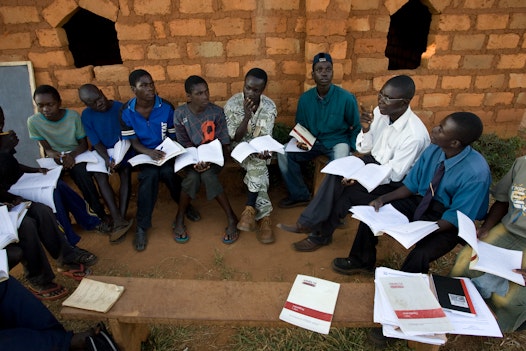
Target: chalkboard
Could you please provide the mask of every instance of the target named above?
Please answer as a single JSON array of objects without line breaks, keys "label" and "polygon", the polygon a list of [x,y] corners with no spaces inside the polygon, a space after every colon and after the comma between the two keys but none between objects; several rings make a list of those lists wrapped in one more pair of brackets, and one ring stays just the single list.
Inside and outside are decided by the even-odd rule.
[{"label": "chalkboard", "polygon": [[4,130],[14,130],[17,134],[20,141],[16,149],[17,151],[16,157],[19,162],[31,166],[37,166],[36,159],[40,157],[38,144],[35,140],[30,140],[27,128],[27,118],[36,112],[32,97],[35,86],[33,68],[31,61],[21,61],[19,62],[0,62],[0,105],[4,111],[5,119],[5,125]]}]

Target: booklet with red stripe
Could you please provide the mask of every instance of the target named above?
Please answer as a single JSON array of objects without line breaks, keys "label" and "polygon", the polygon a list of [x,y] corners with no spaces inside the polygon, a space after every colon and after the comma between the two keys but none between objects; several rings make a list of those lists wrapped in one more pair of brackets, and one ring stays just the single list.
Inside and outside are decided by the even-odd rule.
[{"label": "booklet with red stripe", "polygon": [[297,275],[279,318],[284,321],[292,324],[318,333],[327,334],[329,333],[331,323],[339,291],[340,284],[322,279],[304,275]]},{"label": "booklet with red stripe", "polygon": [[297,140],[297,142],[302,143],[302,144],[307,150],[311,150],[316,140],[316,137],[312,135],[308,129],[301,125],[302,124],[297,123],[293,128],[289,134],[291,136]]},{"label": "booklet with red stripe", "polygon": [[411,335],[446,333],[452,331],[452,327],[445,313],[432,292],[426,280],[420,276],[402,276],[398,277],[379,277],[375,281],[379,286],[396,315],[400,329],[406,334]]}]

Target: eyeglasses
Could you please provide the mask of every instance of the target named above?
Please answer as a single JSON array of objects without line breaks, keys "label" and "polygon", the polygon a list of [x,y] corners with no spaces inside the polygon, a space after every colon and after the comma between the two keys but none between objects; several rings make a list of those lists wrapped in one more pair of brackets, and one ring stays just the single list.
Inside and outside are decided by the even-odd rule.
[{"label": "eyeglasses", "polygon": [[390,103],[390,102],[406,100],[406,98],[392,98],[385,95],[381,93],[378,93],[378,98],[381,100],[385,101],[386,103]]}]

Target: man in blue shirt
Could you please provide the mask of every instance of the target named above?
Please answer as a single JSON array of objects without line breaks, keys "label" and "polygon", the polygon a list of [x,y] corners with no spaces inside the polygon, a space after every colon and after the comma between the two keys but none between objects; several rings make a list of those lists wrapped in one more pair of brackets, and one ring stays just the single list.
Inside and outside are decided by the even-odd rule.
[{"label": "man in blue shirt", "polygon": [[108,173],[92,172],[98,184],[100,192],[108,207],[113,221],[109,239],[110,243],[114,244],[122,241],[133,222],[125,219],[131,191],[131,168],[126,158],[117,166],[108,153],[108,149],[113,148],[120,138],[121,134],[119,116],[120,110],[123,104],[118,101],[108,100],[101,90],[92,84],[83,84],[78,91],[80,100],[87,106],[82,112],[81,118],[84,128],[91,145],[102,158],[106,166],[105,168],[118,173],[120,178],[119,201],[119,205],[116,204],[114,192],[109,182],[109,177]]},{"label": "man in blue shirt", "polygon": [[[401,271],[427,274],[431,262],[446,254],[459,243],[458,235],[457,210],[461,211],[473,220],[479,220],[485,216],[488,206],[491,175],[489,168],[483,156],[473,149],[470,144],[479,138],[482,133],[483,127],[481,120],[475,114],[467,112],[457,112],[448,116],[437,126],[433,128],[430,136],[432,144],[422,154],[404,180],[402,186],[395,190],[379,197],[370,203],[377,210],[386,203],[390,203],[412,221],[417,219],[437,221],[439,228],[418,242],[402,264]],[[374,272],[376,258],[376,245],[378,240],[366,224],[360,223],[354,242],[348,257],[333,259],[332,267],[336,272],[349,275]],[[419,219],[414,216],[429,189],[432,196],[431,202]],[[437,170],[443,162],[444,168],[443,176],[437,185],[432,186]]]},{"label": "man in blue shirt", "polygon": [[[312,68],[312,76],[317,86],[300,95],[296,115],[296,123],[300,124],[316,137],[316,141],[310,150],[305,152],[287,152],[283,155],[278,154],[278,162],[281,172],[289,193],[288,197],[281,200],[278,205],[282,208],[287,208],[305,205],[310,201],[310,193],[303,179],[301,169],[301,163],[309,161],[320,155],[326,155],[331,160],[342,157],[348,156],[350,152],[355,150],[356,137],[360,130],[360,117],[355,96],[342,88],[332,84],[333,72],[332,57],[327,53],[319,53],[314,58]],[[297,147],[304,148],[304,144],[300,141]]]},{"label": "man in blue shirt", "polygon": [[[129,82],[135,97],[128,101],[121,109],[121,122],[122,138],[130,140],[134,149],[139,153],[145,154],[156,160],[162,159],[165,155],[164,151],[155,149],[166,137],[175,138],[175,131],[173,123],[174,106],[157,95],[152,77],[146,70],[135,70],[129,74]],[[163,181],[167,186],[174,201],[179,202],[181,187],[181,178],[174,173],[174,160],[172,159],[160,166],[145,164],[140,165],[139,184],[137,199],[137,228],[134,241],[134,246],[137,251],[143,251],[147,244],[147,231],[152,225],[151,220],[158,193],[159,180]],[[200,219],[199,213],[189,205],[185,215],[191,220],[196,221]]]}]

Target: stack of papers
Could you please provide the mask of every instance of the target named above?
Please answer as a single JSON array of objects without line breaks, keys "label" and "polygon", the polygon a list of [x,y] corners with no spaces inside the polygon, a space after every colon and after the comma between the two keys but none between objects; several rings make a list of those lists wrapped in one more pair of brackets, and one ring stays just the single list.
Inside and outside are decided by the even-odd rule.
[{"label": "stack of papers", "polygon": [[50,207],[55,213],[56,211],[53,196],[54,191],[62,170],[62,166],[60,166],[50,170],[46,174],[40,173],[24,173],[20,179],[16,183],[12,185],[9,191],[12,194],[20,196],[25,199],[42,203]]},{"label": "stack of papers", "polygon": [[374,163],[365,164],[359,157],[353,156],[348,156],[333,160],[320,171],[324,173],[342,176],[347,179],[353,179],[357,181],[370,192],[380,185],[385,183],[391,171],[391,167],[387,165],[381,165]]},{"label": "stack of papers", "polygon": [[[85,162],[86,163],[97,163],[97,159],[95,155],[90,151],[85,151],[75,157],[75,162],[76,164]],[[50,169],[54,169],[58,167],[62,167],[62,166],[56,163],[54,159],[49,157],[44,157],[46,158],[40,158],[36,160],[40,167],[43,168]]]},{"label": "stack of papers", "polygon": [[383,267],[377,267],[375,277],[374,322],[381,323],[384,335],[388,337],[410,340],[428,344],[441,345],[447,341],[446,333],[467,335],[501,337],[502,334],[493,315],[476,289],[469,279],[462,278],[470,294],[474,308],[478,313],[474,316],[468,316],[453,312],[444,310],[440,305],[430,286],[430,279],[428,275],[416,273],[407,273]]},{"label": "stack of papers", "polygon": [[325,334],[329,334],[330,327],[332,320],[340,286],[340,284],[314,277],[298,274],[294,282],[286,302],[279,317],[281,320],[312,331]]},{"label": "stack of papers", "polygon": [[[107,149],[107,152],[111,160],[112,158],[116,166],[121,163],[129,149],[132,143],[128,140],[120,140],[111,148]],[[96,164],[91,162],[86,164],[86,170],[89,172],[111,173],[111,170],[106,168],[106,164],[104,159],[100,155],[97,151],[91,151],[97,160]]]},{"label": "stack of papers", "polygon": [[432,221],[419,221],[409,222],[408,218],[396,209],[390,204],[382,206],[377,213],[373,206],[353,206],[348,210],[353,213],[352,217],[357,219],[368,225],[375,236],[379,236],[385,233],[391,236],[407,249],[425,237],[439,228],[436,222]]},{"label": "stack of papers", "polygon": [[522,274],[513,272],[513,269],[520,269],[522,264],[522,259],[523,255],[522,251],[505,249],[484,242],[477,239],[475,226],[472,220],[460,211],[457,211],[458,222],[459,226],[459,236],[467,242],[472,247],[472,255],[469,267],[471,269],[493,274],[504,278],[523,286],[526,285]]}]

